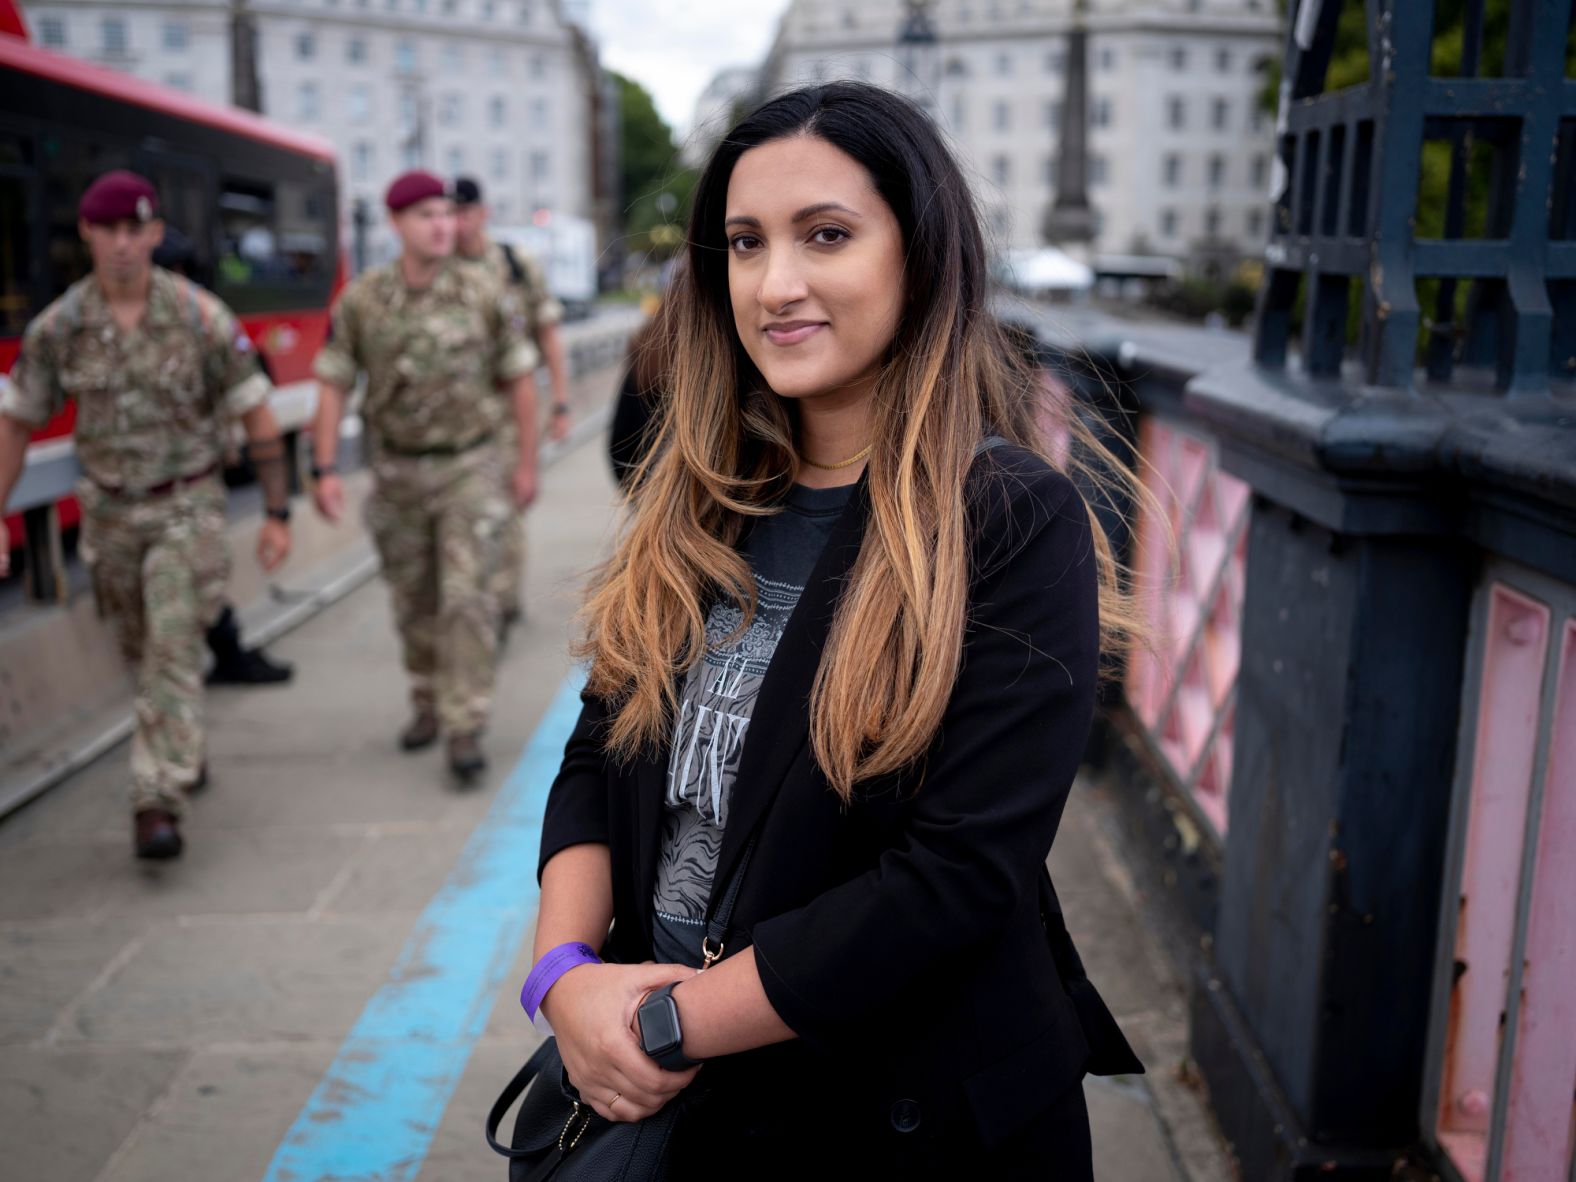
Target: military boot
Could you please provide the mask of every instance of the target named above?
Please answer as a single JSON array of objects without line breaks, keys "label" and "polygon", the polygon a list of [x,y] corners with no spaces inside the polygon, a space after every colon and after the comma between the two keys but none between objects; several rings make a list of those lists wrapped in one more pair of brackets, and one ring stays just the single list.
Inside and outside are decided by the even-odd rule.
[{"label": "military boot", "polygon": [[293,667],[287,663],[274,662],[258,649],[242,647],[238,623],[231,607],[226,605],[219,619],[206,633],[207,643],[214,656],[214,664],[206,679],[209,685],[261,685],[287,683],[293,676]]},{"label": "military boot", "polygon": [[183,840],[180,834],[176,817],[168,811],[156,807],[137,811],[134,820],[136,856],[141,859],[164,860],[179,856],[183,848]]},{"label": "military boot", "polygon": [[450,735],[448,742],[448,759],[451,772],[462,782],[469,783],[487,768],[487,760],[481,745],[479,732]]},{"label": "military boot", "polygon": [[431,745],[437,740],[439,733],[439,724],[435,711],[430,705],[418,703],[412,718],[400,734],[399,743],[403,751],[412,752],[423,749]]}]

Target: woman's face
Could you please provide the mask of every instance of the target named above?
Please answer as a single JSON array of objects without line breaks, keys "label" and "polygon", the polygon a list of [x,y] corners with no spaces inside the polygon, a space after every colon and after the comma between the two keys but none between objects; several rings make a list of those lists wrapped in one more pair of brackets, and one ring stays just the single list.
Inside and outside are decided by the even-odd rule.
[{"label": "woman's face", "polygon": [[904,251],[900,225],[863,167],[851,157],[821,139],[801,135],[760,145],[743,153],[732,171],[727,192],[725,230],[729,245],[729,287],[736,329],[747,353],[775,393],[793,399],[832,395],[842,400],[867,397],[896,328],[903,301]]}]

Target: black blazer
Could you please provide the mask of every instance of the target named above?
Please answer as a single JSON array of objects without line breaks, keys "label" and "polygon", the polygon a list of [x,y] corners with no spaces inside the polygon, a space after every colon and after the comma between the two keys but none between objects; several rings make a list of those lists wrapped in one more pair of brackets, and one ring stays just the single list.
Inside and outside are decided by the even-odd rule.
[{"label": "black blazer", "polygon": [[[1044,866],[1083,750],[1095,702],[1098,655],[1096,564],[1085,505],[1070,482],[1023,448],[1000,446],[977,455],[967,487],[972,539],[969,618],[961,670],[937,738],[920,767],[864,786],[846,809],[817,769],[808,740],[808,698],[842,585],[857,555],[869,509],[863,480],[838,521],[781,638],[761,687],[736,776],[715,882],[727,881],[753,831],[760,836],[738,898],[731,955],[752,941],[766,995],[799,1040],[709,1063],[698,1078],[728,1097],[746,1097],[737,1119],[768,1110],[784,1121],[908,1144],[927,1138],[984,1152],[1008,1142],[1079,1082],[1095,1054],[1108,1070],[1142,1071],[1082,975],[1063,929]],[[600,746],[605,705],[588,695],[546,807],[540,865],[573,843],[602,842],[611,847],[616,918],[607,946],[608,957],[628,964],[651,959],[652,899],[668,751],[620,767]],[[838,1080],[835,1101],[826,1097],[828,1079]]]}]

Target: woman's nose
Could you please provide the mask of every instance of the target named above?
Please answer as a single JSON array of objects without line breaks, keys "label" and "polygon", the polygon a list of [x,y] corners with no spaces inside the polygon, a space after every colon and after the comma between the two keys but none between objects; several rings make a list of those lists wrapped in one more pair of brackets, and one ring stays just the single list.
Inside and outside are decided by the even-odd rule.
[{"label": "woman's nose", "polygon": [[758,300],[768,312],[779,313],[792,304],[804,298],[807,293],[807,287],[792,251],[776,250],[768,254],[765,270],[758,293]]}]

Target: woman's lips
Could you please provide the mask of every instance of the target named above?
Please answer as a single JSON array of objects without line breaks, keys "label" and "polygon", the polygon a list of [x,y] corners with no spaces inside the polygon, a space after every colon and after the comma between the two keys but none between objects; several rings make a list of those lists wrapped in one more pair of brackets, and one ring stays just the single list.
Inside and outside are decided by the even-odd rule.
[{"label": "woman's lips", "polygon": [[772,343],[781,346],[790,346],[803,342],[827,326],[823,321],[793,325],[787,325],[779,327],[767,327],[764,332]]}]

